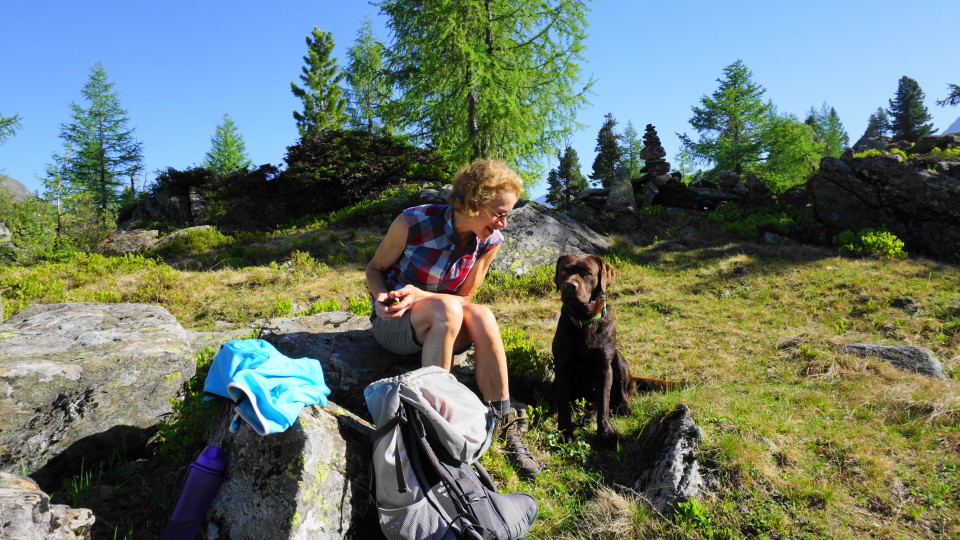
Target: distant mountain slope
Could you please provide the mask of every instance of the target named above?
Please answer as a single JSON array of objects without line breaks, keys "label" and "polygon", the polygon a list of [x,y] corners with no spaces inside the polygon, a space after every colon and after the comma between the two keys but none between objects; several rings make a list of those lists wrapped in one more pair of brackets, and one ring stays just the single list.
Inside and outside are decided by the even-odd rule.
[{"label": "distant mountain slope", "polygon": [[0,186],[12,194],[14,203],[15,202],[21,201],[31,194],[28,188],[23,184],[15,179],[2,174],[0,174]]},{"label": "distant mountain slope", "polygon": [[958,117],[951,125],[941,133],[944,134],[956,132],[960,132],[960,117]]}]

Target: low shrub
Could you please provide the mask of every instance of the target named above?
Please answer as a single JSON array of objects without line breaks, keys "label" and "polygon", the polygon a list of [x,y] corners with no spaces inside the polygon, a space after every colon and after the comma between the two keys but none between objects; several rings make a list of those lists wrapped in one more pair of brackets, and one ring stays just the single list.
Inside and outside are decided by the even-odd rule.
[{"label": "low shrub", "polygon": [[855,158],[859,158],[863,159],[870,158],[879,157],[883,154],[880,150],[876,149],[869,149],[865,151],[858,153],[854,153],[853,156]]},{"label": "low shrub", "polygon": [[171,257],[201,254],[233,243],[233,238],[222,233],[215,227],[210,226],[179,231],[176,237],[164,243],[160,247],[150,250],[152,254],[162,257]]},{"label": "low shrub", "polygon": [[856,232],[846,230],[834,237],[833,243],[840,248],[841,253],[856,255],[874,256],[888,258],[906,258],[907,254],[903,249],[904,243],[893,234],[883,229],[862,229]]},{"label": "low shrub", "polygon": [[524,274],[518,276],[511,273],[497,270],[490,270],[487,275],[482,285],[475,295],[476,302],[485,304],[508,298],[522,299],[532,297],[543,297],[552,293],[555,287],[554,283],[555,271],[552,265],[545,265],[535,267]]}]

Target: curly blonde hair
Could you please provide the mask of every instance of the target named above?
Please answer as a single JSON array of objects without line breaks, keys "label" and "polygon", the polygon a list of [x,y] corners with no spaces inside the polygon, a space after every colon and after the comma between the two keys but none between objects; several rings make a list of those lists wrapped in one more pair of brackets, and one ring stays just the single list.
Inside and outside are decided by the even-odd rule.
[{"label": "curly blonde hair", "polygon": [[523,190],[523,183],[521,177],[502,160],[480,160],[465,166],[459,170],[452,182],[452,192],[448,198],[449,202],[455,210],[469,216],[475,216],[499,194],[503,192],[509,192],[519,197]]}]

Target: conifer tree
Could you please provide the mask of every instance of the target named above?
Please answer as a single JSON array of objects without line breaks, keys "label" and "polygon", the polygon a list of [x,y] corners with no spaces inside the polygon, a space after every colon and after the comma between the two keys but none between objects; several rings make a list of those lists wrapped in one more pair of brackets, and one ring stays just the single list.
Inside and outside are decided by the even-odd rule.
[{"label": "conifer tree", "polygon": [[418,142],[430,144],[451,163],[464,163],[483,158],[502,158],[527,175],[540,170],[541,156],[555,149],[577,125],[574,113],[585,103],[584,93],[591,83],[579,84],[586,25],[586,0],[530,0],[523,2],[496,0],[382,0],[377,4],[386,17],[394,38],[388,49],[388,64],[397,88],[405,129]]},{"label": "conifer tree", "polygon": [[251,169],[252,161],[247,157],[245,143],[235,123],[228,114],[224,114],[222,123],[216,127],[215,133],[211,139],[211,149],[206,153],[202,166],[207,169],[221,176],[237,171]]},{"label": "conifer tree", "polygon": [[889,119],[884,108],[878,108],[876,112],[869,117],[867,127],[863,137],[874,138],[884,137],[890,131],[889,123]]},{"label": "conifer tree", "polygon": [[133,129],[127,127],[128,119],[126,111],[121,108],[118,95],[113,90],[114,84],[110,81],[101,63],[97,61],[91,71],[90,78],[81,92],[87,106],[71,103],[72,122],[61,125],[60,137],[64,143],[64,153],[54,155],[53,167],[63,172],[68,192],[88,194],[91,198],[103,223],[111,211],[115,210],[119,199],[119,189],[123,186],[125,178],[136,174],[142,167],[142,144],[134,139]]},{"label": "conifer tree", "polygon": [[336,57],[330,58],[334,47],[334,40],[331,32],[314,27],[311,35],[306,38],[308,53],[303,58],[305,65],[300,76],[302,87],[291,81],[291,92],[304,103],[302,111],[293,111],[300,137],[314,136],[325,130],[341,128],[348,118],[345,112],[347,101],[340,86],[344,74],[338,66]]},{"label": "conifer tree", "polygon": [[590,179],[604,187],[610,187],[616,179],[618,165],[621,158],[621,149],[619,145],[620,136],[613,131],[616,123],[612,113],[608,113],[598,133],[595,149],[597,155],[593,164],[593,172]]},{"label": "conifer tree", "polygon": [[621,158],[619,166],[628,171],[630,178],[638,178],[641,174],[641,170],[644,164],[641,154],[643,147],[643,143],[638,132],[630,120],[628,120],[621,138],[622,142],[620,152]]},{"label": "conifer tree", "polygon": [[363,130],[372,134],[392,134],[395,130],[388,111],[391,95],[390,82],[384,66],[384,45],[374,38],[371,21],[365,17],[357,34],[354,45],[347,52],[349,61],[345,71],[346,79],[349,85],[347,110],[350,128]]},{"label": "conifer tree", "polygon": [[917,142],[920,138],[931,134],[933,130],[933,125],[925,123],[932,119],[932,117],[923,103],[925,96],[918,83],[907,76],[902,76],[899,82],[895,98],[889,101],[890,106],[887,112],[891,118],[890,127],[894,139]]},{"label": "conifer tree", "polygon": [[953,106],[960,105],[960,85],[954,84],[948,84],[948,96],[943,100],[938,100],[937,103],[940,106],[946,106],[948,105]]},{"label": "conifer tree", "polygon": [[702,106],[693,108],[694,115],[689,122],[701,136],[695,143],[686,134],[680,135],[681,142],[694,159],[701,162],[714,163],[716,169],[733,171],[740,174],[761,161],[763,154],[763,133],[767,126],[771,105],[760,100],[765,92],[763,87],[753,82],[751,72],[740,59],[724,69],[724,77],[716,80],[721,84],[711,96],[703,96],[701,100]]},{"label": "conifer tree", "polygon": [[844,128],[835,109],[823,103],[820,109],[811,108],[805,123],[812,128],[817,138],[824,146],[824,155],[832,157],[839,157],[849,146],[849,137]]},{"label": "conifer tree", "polygon": [[5,143],[5,140],[15,135],[20,126],[21,119],[19,115],[14,115],[11,117],[6,117],[0,114],[0,144]]},{"label": "conifer tree", "polygon": [[579,158],[576,150],[568,144],[562,154],[558,151],[559,166],[548,175],[548,191],[546,201],[561,211],[569,209],[579,193],[588,188],[587,181],[581,172]]}]

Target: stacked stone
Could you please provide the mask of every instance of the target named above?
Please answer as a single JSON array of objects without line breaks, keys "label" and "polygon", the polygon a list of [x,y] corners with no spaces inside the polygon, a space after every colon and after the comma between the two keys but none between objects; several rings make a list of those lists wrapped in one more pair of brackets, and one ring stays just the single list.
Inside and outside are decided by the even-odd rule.
[{"label": "stacked stone", "polygon": [[641,171],[641,176],[638,183],[652,182],[658,186],[662,186],[671,178],[670,171],[670,163],[663,159],[666,155],[654,126],[647,123],[643,137],[644,146],[640,153],[641,158],[644,159],[645,164]]}]

